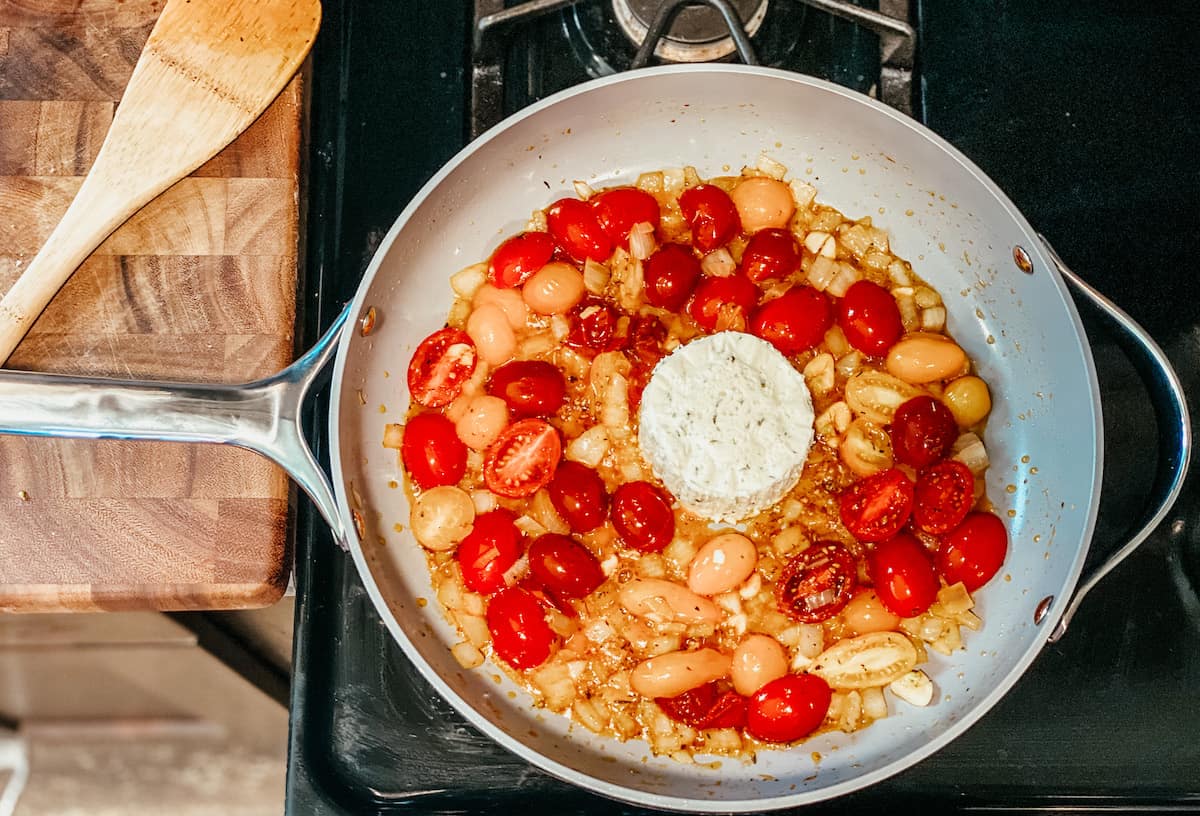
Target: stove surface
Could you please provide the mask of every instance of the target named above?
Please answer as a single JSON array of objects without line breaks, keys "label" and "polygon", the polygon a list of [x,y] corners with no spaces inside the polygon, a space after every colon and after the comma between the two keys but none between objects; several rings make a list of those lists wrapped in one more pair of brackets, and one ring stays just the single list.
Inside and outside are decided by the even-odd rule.
[{"label": "stove surface", "polygon": [[[912,9],[920,34],[916,112],[929,126],[969,155],[1002,187],[1073,268],[1140,321],[1167,351],[1191,395],[1200,387],[1200,290],[1194,268],[1200,93],[1192,68],[1200,46],[1200,12],[1191,4],[1162,0],[1131,6],[1111,0],[1083,4],[1059,0],[924,0]],[[1200,683],[1200,537],[1200,492],[1193,477],[1174,512],[1150,540],[1087,599],[1062,642],[1048,646],[1008,696],[965,735],[925,762],[866,791],[823,805],[817,811],[880,807],[945,810],[1200,808],[1200,708],[1194,702]],[[292,814],[510,812],[518,806],[546,812],[637,812],[564,785],[502,750],[463,721],[423,681],[388,635],[346,558],[305,505],[297,525],[298,595],[287,808]],[[372,252],[410,197],[468,138],[470,10],[463,4],[366,0],[352,4],[327,3],[314,63],[305,297],[306,336],[311,340],[353,293]],[[1107,452],[1102,506],[1090,562],[1113,550],[1145,498],[1155,463],[1154,420],[1141,384],[1100,320],[1083,310],[1101,379]],[[554,12],[512,38],[507,111],[587,75],[560,44],[588,14],[612,14],[610,0],[587,0],[575,9]],[[851,58],[879,71],[874,35],[845,33],[859,44]],[[866,69],[851,64],[824,73],[862,91],[871,86]],[[811,9],[796,17],[803,26],[838,26]],[[520,61],[545,58],[544,68],[531,72]],[[311,427],[324,426],[318,409]]]}]

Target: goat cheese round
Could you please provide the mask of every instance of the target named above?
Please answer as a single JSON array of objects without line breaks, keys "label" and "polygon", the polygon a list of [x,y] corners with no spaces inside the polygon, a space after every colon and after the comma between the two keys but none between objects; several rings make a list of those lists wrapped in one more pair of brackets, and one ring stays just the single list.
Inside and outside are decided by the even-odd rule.
[{"label": "goat cheese round", "polygon": [[733,522],[755,515],[779,501],[798,481],[814,436],[814,414],[810,392],[804,378],[772,344],[743,332],[727,331],[695,339],[659,361],[643,393],[640,408],[639,444],[644,458],[668,489],[689,510],[712,521]]}]

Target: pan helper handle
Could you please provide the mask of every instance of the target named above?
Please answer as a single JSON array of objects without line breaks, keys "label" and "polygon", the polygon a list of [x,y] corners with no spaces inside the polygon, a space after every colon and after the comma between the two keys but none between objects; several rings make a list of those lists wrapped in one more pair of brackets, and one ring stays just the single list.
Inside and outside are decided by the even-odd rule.
[{"label": "pan helper handle", "polygon": [[1189,467],[1192,443],[1189,411],[1180,381],[1164,352],[1142,327],[1127,314],[1068,268],[1044,236],[1038,236],[1062,276],[1072,290],[1097,307],[1117,330],[1116,337],[1148,389],[1154,410],[1158,429],[1158,466],[1147,507],[1128,540],[1090,574],[1083,578],[1049,638],[1052,643],[1061,638],[1086,595],[1153,533],[1169,512],[1180,494]]},{"label": "pan helper handle", "polygon": [[311,499],[343,548],[347,547],[348,531],[339,513],[330,480],[317,461],[302,433],[301,408],[311,387],[333,355],[349,312],[345,309],[311,350],[283,371],[262,380],[235,385],[142,382],[0,370],[0,433],[44,437],[173,441],[236,445],[260,453],[283,467]]}]

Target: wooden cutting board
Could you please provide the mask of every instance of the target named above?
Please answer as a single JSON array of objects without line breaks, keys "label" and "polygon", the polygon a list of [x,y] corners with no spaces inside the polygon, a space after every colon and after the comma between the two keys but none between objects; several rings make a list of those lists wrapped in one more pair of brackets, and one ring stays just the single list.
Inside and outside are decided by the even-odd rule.
[{"label": "wooden cutting board", "polygon": [[[292,360],[296,280],[301,95],[298,77],[250,129],[226,150],[137,214],[105,243],[62,290],[8,362],[10,368],[128,378],[191,381],[244,381],[274,372]],[[291,569],[287,531],[289,484],[282,471],[249,451],[215,446],[0,437],[0,611],[34,611],[243,608],[271,604],[283,593]],[[8,288],[57,223],[95,156],[120,97],[162,4],[161,0],[0,0],[0,287]]]}]

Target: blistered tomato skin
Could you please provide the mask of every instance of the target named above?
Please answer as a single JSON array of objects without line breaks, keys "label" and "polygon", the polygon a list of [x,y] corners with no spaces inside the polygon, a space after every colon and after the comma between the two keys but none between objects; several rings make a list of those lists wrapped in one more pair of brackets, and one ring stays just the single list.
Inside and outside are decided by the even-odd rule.
[{"label": "blistered tomato skin", "polygon": [[537,585],[561,598],[573,599],[586,597],[604,582],[605,577],[597,559],[584,545],[565,535],[547,533],[534,540],[528,551],[530,574]]},{"label": "blistered tomato skin", "polygon": [[867,562],[868,573],[879,599],[888,610],[902,618],[914,617],[925,612],[936,598],[939,584],[933,561],[923,545],[909,533],[902,533],[886,541],[876,544],[868,555]]},{"label": "blistered tomato skin", "polygon": [[537,360],[521,360],[507,363],[493,371],[486,387],[487,393],[505,400],[514,417],[552,416],[562,407],[566,397],[566,382],[561,370],[549,362]]},{"label": "blistered tomato skin", "polygon": [[771,343],[783,354],[795,354],[817,346],[833,323],[833,310],[829,298],[821,292],[806,286],[800,286],[792,289],[758,308],[751,317],[750,330],[753,334]]},{"label": "blistered tomato skin", "polygon": [[918,528],[932,534],[945,533],[960,524],[974,505],[974,476],[968,467],[960,461],[944,460],[923,471],[916,482],[913,517],[914,522]]},{"label": "blistered tomato skin", "polygon": [[531,276],[552,259],[555,247],[554,242],[550,235],[540,232],[527,232],[511,237],[501,244],[489,259],[488,268],[488,278],[493,285],[502,289],[520,286]]},{"label": "blistered tomato skin", "polygon": [[799,245],[791,232],[783,229],[770,228],[761,230],[753,235],[748,242],[743,252],[740,269],[750,280],[757,283],[770,279],[785,278],[800,267],[801,257]]},{"label": "blistered tomato skin", "polygon": [[686,303],[702,273],[700,263],[690,248],[679,244],[666,244],[648,258],[644,263],[645,297],[650,304],[657,307],[677,311]]},{"label": "blistered tomato skin", "polygon": [[1002,521],[992,513],[976,512],[967,515],[963,522],[944,536],[937,557],[938,570],[948,584],[962,582],[971,593],[985,584],[1000,570],[1008,549],[1007,533]]},{"label": "blistered tomato skin", "polygon": [[807,623],[820,623],[839,613],[849,601],[857,584],[857,569],[855,559],[845,547],[836,542],[828,541],[811,546],[793,557],[786,565],[776,584],[776,595],[780,610],[795,620]]},{"label": "blistered tomato skin", "polygon": [[843,523],[852,535],[860,541],[873,542],[883,541],[892,537],[903,527],[911,515],[914,499],[914,483],[898,468],[891,468],[860,480],[845,489],[840,498],[840,516]]},{"label": "blistered tomato skin", "polygon": [[613,244],[602,228],[593,209],[579,199],[565,198],[555,202],[546,212],[548,230],[557,245],[573,259],[581,263],[586,260],[605,261],[612,254]]},{"label": "blistered tomato skin", "polygon": [[908,400],[897,409],[893,419],[890,434],[894,456],[898,461],[916,468],[924,468],[936,462],[945,456],[958,436],[958,427],[950,410],[941,402],[928,395],[921,395]]},{"label": "blistered tomato skin", "polygon": [[619,315],[614,308],[601,299],[593,296],[586,296],[570,313],[571,324],[565,343],[574,348],[597,352],[613,351],[621,347],[625,339],[618,332]]},{"label": "blistered tomato skin", "polygon": [[405,470],[417,485],[423,489],[456,484],[462,479],[466,468],[467,448],[459,438],[454,424],[440,413],[432,412],[415,415],[405,424],[401,446],[401,457]]},{"label": "blistered tomato skin", "polygon": [[477,355],[474,343],[466,332],[452,328],[445,328],[433,333],[419,344],[411,359],[407,373],[407,383],[411,397],[421,405],[434,408],[445,406],[457,398],[474,371],[477,361]]},{"label": "blistered tomato skin", "polygon": [[524,670],[541,665],[550,655],[557,638],[545,618],[545,610],[533,594],[518,587],[510,587],[502,590],[489,600],[486,616],[494,653],[515,669]]},{"label": "blistered tomato skin", "polygon": [[516,526],[514,514],[504,509],[497,509],[476,517],[471,531],[459,544],[455,554],[460,567],[464,584],[472,591],[488,595],[503,589],[506,585],[505,575],[522,555],[522,534]]},{"label": "blistered tomato skin", "polygon": [[752,736],[765,742],[788,743],[802,739],[817,729],[824,720],[832,698],[832,691],[823,678],[810,674],[784,676],[765,685],[749,698],[745,730]]},{"label": "blistered tomato skin", "polygon": [[701,184],[684,191],[680,196],[678,202],[685,221],[689,224],[692,235],[692,244],[703,253],[707,253],[726,244],[741,231],[741,224],[737,209],[729,195],[720,188],[710,184]]},{"label": "blistered tomato skin", "polygon": [[601,228],[613,244],[628,248],[629,232],[636,223],[649,223],[657,231],[660,225],[661,217],[660,209],[656,200],[652,195],[639,189],[631,187],[620,187],[606,190],[592,197],[588,201]]},{"label": "blistered tomato skin", "polygon": [[744,328],[759,296],[757,287],[743,275],[736,274],[724,277],[706,277],[699,283],[687,307],[688,312],[699,325],[708,332],[730,328],[738,328],[738,322]]},{"label": "blistered tomato skin", "polygon": [[660,552],[669,544],[674,535],[675,521],[670,499],[661,489],[646,481],[625,482],[614,492],[611,505],[611,517],[614,528],[628,546],[643,552]]},{"label": "blistered tomato skin", "polygon": [[868,355],[880,357],[886,355],[888,349],[898,341],[903,333],[903,324],[897,304],[889,291],[871,281],[861,280],[850,286],[841,302],[838,317],[838,323],[850,344]]},{"label": "blistered tomato skin", "polygon": [[604,522],[607,514],[609,499],[603,480],[596,471],[580,463],[572,461],[562,461],[547,488],[552,504],[575,533],[585,533],[594,529]]}]

